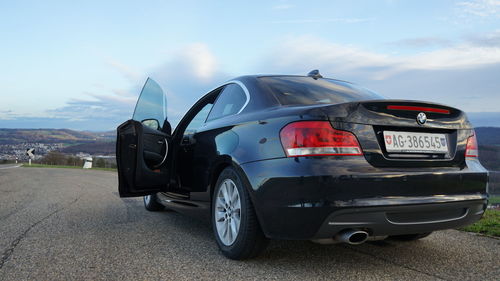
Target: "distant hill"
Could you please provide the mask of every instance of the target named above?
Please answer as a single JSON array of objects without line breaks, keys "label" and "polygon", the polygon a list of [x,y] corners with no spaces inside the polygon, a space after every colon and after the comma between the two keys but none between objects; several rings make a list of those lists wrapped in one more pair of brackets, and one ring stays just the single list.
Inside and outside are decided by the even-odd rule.
[{"label": "distant hill", "polygon": [[10,144],[33,143],[63,143],[72,144],[92,142],[107,142],[114,141],[116,133],[114,132],[98,132],[78,131],[66,129],[0,129],[0,144]]},{"label": "distant hill", "polygon": [[98,132],[80,131],[65,129],[0,129],[0,159],[17,159],[26,160],[26,149],[31,148],[35,149],[37,158],[43,156],[52,151],[61,151],[70,154],[76,154],[80,152],[87,153],[93,155],[115,155],[115,146],[116,132]]},{"label": "distant hill", "polygon": [[476,127],[499,127],[500,125],[500,112],[469,112],[471,113],[467,113],[467,115],[471,123]]},{"label": "distant hill", "polygon": [[489,170],[494,171],[500,171],[500,128],[496,127],[476,127],[475,130],[478,142],[479,148],[479,158],[483,166]]},{"label": "distant hill", "polygon": [[[13,150],[25,151],[26,146],[22,144],[33,143],[53,144],[55,143],[62,144],[63,148],[58,148],[59,151],[70,154],[75,154],[80,152],[87,153],[94,155],[98,154],[107,155],[111,155],[115,153],[115,145],[116,131],[98,132],[80,131],[65,129],[0,129],[0,150],[4,147],[8,152],[0,151],[0,157],[5,153],[5,155],[11,155]],[[500,170],[500,127],[477,127],[475,129],[480,149],[480,159],[484,166],[491,170]],[[5,145],[10,146],[6,148]]]},{"label": "distant hill", "polygon": [[116,142],[105,142],[97,141],[95,142],[87,143],[69,146],[59,150],[61,152],[69,154],[86,153],[93,155],[111,155],[115,154],[116,146]]},{"label": "distant hill", "polygon": [[487,146],[491,145],[496,146],[500,146],[500,128],[498,127],[476,127],[475,131],[477,135],[478,143],[481,147],[481,145]]}]

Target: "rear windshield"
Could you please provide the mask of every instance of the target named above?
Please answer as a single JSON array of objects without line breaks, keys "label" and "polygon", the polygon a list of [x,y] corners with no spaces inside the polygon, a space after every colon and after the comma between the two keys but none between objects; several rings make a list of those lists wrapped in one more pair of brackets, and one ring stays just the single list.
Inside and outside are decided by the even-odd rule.
[{"label": "rear windshield", "polygon": [[259,80],[265,84],[282,105],[302,105],[325,104],[335,104],[354,101],[381,99],[385,98],[376,93],[355,85],[349,83],[336,80],[320,78],[316,80],[310,77],[304,77],[282,76],[274,77],[259,77]]}]

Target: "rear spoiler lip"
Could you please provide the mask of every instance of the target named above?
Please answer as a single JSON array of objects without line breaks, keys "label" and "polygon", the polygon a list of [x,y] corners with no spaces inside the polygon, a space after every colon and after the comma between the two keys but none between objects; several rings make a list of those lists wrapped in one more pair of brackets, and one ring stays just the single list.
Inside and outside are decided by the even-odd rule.
[{"label": "rear spoiler lip", "polygon": [[396,99],[395,99],[378,99],[374,100],[369,100],[359,101],[357,102],[361,104],[370,103],[395,103],[399,104],[406,103],[411,103],[420,104],[428,106],[435,106],[449,109],[457,111],[463,111],[457,108],[447,105],[439,103],[429,101],[417,100]]},{"label": "rear spoiler lip", "polygon": [[[379,100],[374,100],[356,101],[332,105],[328,105],[321,107],[332,123],[338,122],[364,125],[383,126],[407,127],[437,129],[453,129],[457,130],[468,129],[473,129],[472,125],[469,121],[465,112],[449,106],[431,102],[411,100],[394,100],[383,99]],[[381,104],[384,110],[398,112],[398,110],[387,110],[384,105],[404,105],[428,107],[449,110],[449,114],[443,114],[432,112],[426,112],[424,113],[442,116],[440,119],[431,118],[425,125],[420,125],[416,122],[411,122],[407,119],[391,115],[387,113],[370,110],[366,105]],[[413,111],[416,117],[419,111]],[[389,124],[387,118],[391,119]]]},{"label": "rear spoiler lip", "polygon": [[324,103],[303,105],[299,104],[287,105],[279,105],[274,108],[298,108],[311,109],[329,107],[334,106],[338,106],[359,105],[369,103],[412,103],[419,104],[427,106],[433,106],[445,108],[457,111],[463,111],[459,109],[448,105],[447,105],[434,102],[418,100],[393,99],[376,99],[372,100],[367,100],[353,101],[345,102],[341,103],[331,104]]}]

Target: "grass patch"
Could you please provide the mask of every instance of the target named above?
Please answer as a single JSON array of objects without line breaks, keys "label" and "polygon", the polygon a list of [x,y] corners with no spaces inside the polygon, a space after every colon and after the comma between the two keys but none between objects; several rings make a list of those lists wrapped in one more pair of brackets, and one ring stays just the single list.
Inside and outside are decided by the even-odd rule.
[{"label": "grass patch", "polygon": [[29,165],[27,164],[23,164],[22,167],[29,168],[65,168],[78,169],[82,169],[82,167],[76,166],[59,165],[55,165],[37,164],[33,164]]},{"label": "grass patch", "polygon": [[[22,167],[29,168],[56,168],[75,169],[83,169],[83,168],[79,166],[60,165],[56,165],[36,164],[31,164],[31,166],[27,164],[23,164]],[[93,170],[112,171],[116,171],[116,168],[104,168],[94,167],[90,169],[84,169],[87,170]]]},{"label": "grass patch", "polygon": [[480,220],[474,224],[461,228],[459,230],[484,234],[497,237],[500,237],[500,210],[491,209],[487,209],[481,220]]},{"label": "grass patch", "polygon": [[493,196],[489,198],[489,203],[490,205],[495,204],[500,204],[500,196]]}]

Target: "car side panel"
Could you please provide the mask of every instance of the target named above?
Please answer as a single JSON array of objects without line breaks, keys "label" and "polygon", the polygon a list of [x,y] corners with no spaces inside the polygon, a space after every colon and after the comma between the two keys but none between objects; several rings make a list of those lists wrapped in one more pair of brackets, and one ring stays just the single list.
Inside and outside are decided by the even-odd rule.
[{"label": "car side panel", "polygon": [[299,120],[328,120],[326,116],[320,111],[313,111],[308,114],[304,114],[300,116],[291,115],[285,116],[272,116],[269,118],[265,118],[266,113],[260,113],[261,120],[258,119],[259,114],[243,114],[235,116],[231,116],[210,122],[199,130],[194,136],[196,142],[196,146],[193,153],[195,156],[192,164],[193,184],[190,191],[200,192],[207,191],[213,179],[213,174],[219,165],[224,165],[234,163],[238,165],[245,163],[267,159],[286,158],[280,139],[279,132],[286,124]]}]

